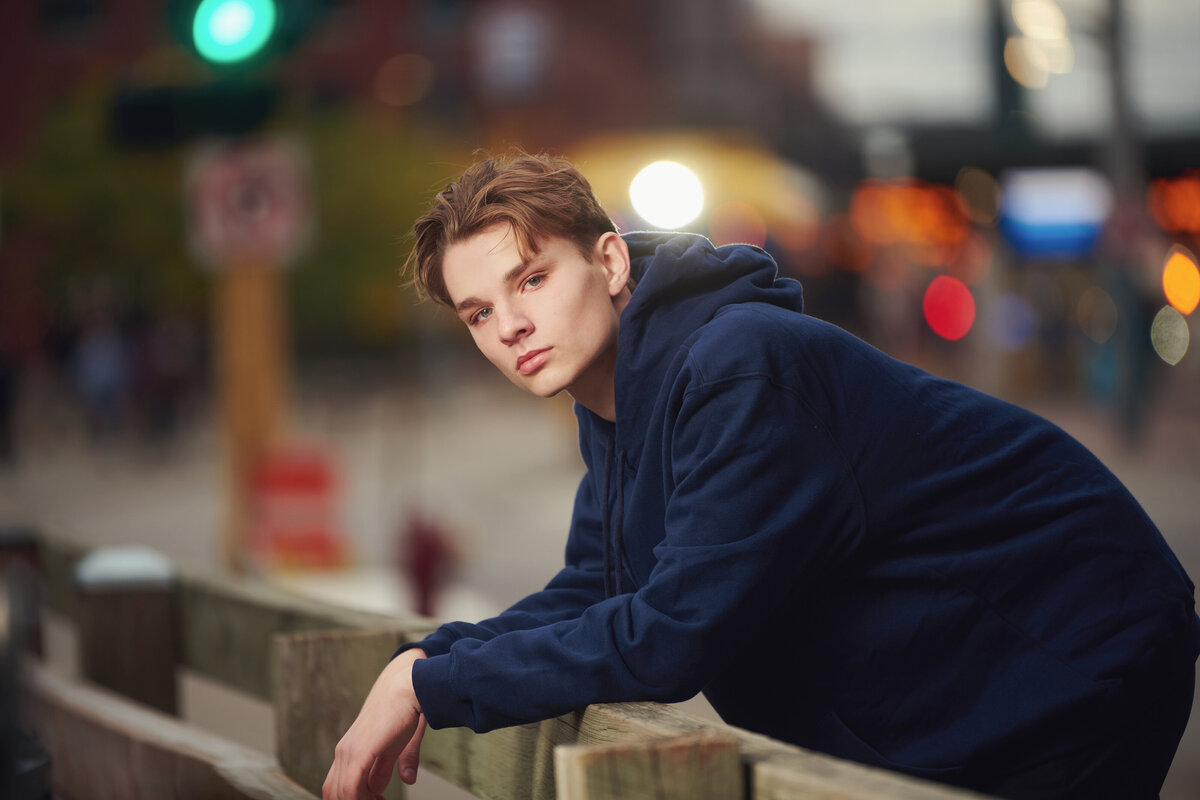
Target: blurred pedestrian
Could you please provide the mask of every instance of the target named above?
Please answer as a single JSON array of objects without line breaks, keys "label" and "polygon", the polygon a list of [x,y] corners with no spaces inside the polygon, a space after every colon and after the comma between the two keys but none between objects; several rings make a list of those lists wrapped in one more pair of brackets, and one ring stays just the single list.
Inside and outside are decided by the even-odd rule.
[{"label": "blurred pedestrian", "polygon": [[89,433],[97,440],[110,438],[118,432],[121,423],[127,385],[127,363],[125,343],[116,327],[107,315],[97,315],[82,330],[74,355],[73,366],[76,385],[83,400]]},{"label": "blurred pedestrian", "polygon": [[435,616],[437,599],[448,581],[460,559],[460,552],[453,536],[448,528],[429,514],[414,512],[408,516],[402,530],[399,544],[400,552],[400,565],[412,587],[416,613],[430,617]]},{"label": "blurred pedestrian", "polygon": [[[464,321],[480,350],[515,384],[542,397],[565,390],[574,398],[586,473],[578,488],[563,570],[545,587],[489,621],[450,623],[396,654],[338,746],[325,786],[326,798],[365,797],[382,790],[396,765],[406,783],[414,778],[423,726],[466,726],[478,731],[557,716],[595,702],[684,700],[701,691],[726,721],[782,740],[875,766],[1012,798],[1156,798],[1189,715],[1200,635],[1191,582],[1151,521],[1109,470],[1065,432],[1025,410],[894,360],[849,334],[803,313],[800,284],[782,279],[767,253],[744,244],[718,248],[699,235],[667,233],[618,234],[577,169],[561,159],[522,155],[480,162],[442,192],[415,227],[414,266],[418,285]],[[525,475],[512,475],[511,490],[525,502],[538,503],[542,487]]]}]

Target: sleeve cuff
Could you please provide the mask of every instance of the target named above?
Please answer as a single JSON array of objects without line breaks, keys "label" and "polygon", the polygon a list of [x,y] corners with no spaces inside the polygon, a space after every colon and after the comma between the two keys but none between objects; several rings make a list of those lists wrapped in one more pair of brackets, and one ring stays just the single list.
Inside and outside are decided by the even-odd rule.
[{"label": "sleeve cuff", "polygon": [[474,728],[474,713],[469,699],[462,697],[453,687],[454,659],[447,654],[415,661],[412,671],[413,688],[428,725],[435,729],[450,727],[463,727]]}]

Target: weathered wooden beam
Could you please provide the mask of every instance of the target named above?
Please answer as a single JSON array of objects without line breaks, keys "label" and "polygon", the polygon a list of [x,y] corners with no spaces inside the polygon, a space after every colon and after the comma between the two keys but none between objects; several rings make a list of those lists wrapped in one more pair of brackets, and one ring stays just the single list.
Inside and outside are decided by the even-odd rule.
[{"label": "weathered wooden beam", "polygon": [[[249,579],[219,575],[206,575],[177,567],[178,602],[179,665],[270,702],[273,697],[271,685],[271,641],[274,634],[322,630],[401,629],[416,637],[433,630],[434,622],[417,616],[399,617],[341,608],[275,589]],[[45,603],[52,609],[77,623],[81,621],[80,606],[73,577],[76,565],[91,549],[63,539],[42,537],[41,560]]]},{"label": "weathered wooden beam", "polygon": [[969,791],[866,766],[786,744],[774,739],[737,728],[731,728],[739,738],[743,762],[748,771],[749,796],[757,800],[888,800],[986,800],[987,796]]},{"label": "weathered wooden beam", "polygon": [[183,800],[314,800],[314,796],[287,778],[272,759],[103,689],[68,680],[31,660],[23,664],[22,679],[25,719],[51,757],[51,781],[56,796],[97,800],[148,800],[167,797]]},{"label": "weathered wooden beam", "polygon": [[584,710],[546,721],[496,730],[485,734],[476,734],[462,727],[427,731],[422,748],[422,766],[460,787],[486,800],[514,800],[519,797],[545,800],[556,797],[554,770],[554,748],[563,745],[598,745],[705,733],[714,729],[714,725],[667,706],[651,703],[591,705]]},{"label": "weathered wooden beam", "polygon": [[632,797],[652,797],[658,800],[743,800],[745,789],[737,738],[729,733],[707,732],[698,734],[661,739],[601,745],[562,745],[554,749],[555,780],[558,800],[621,800]]},{"label": "weathered wooden beam", "polygon": [[554,748],[561,745],[594,745],[615,742],[633,742],[717,732],[731,734],[738,740],[748,797],[758,800],[977,800],[981,795],[864,766],[786,744],[737,728],[701,719],[674,707],[651,703],[592,705],[580,712],[539,723],[494,731],[481,735],[459,728],[427,732],[422,749],[422,766],[478,796],[490,800],[543,799],[556,797],[553,764]]},{"label": "weathered wooden beam", "polygon": [[[182,664],[206,676],[269,701],[273,699],[271,683],[271,638],[277,634],[313,631],[370,629],[405,629],[415,635],[430,631],[432,624],[422,619],[405,619],[338,608],[278,591],[264,585],[223,577],[205,577],[184,573],[181,582],[181,603]],[[371,665],[378,671],[386,661]]]},{"label": "weathered wooden beam", "polygon": [[[341,609],[241,580],[200,576],[180,570],[180,627],[183,638],[182,663],[202,674],[271,701],[273,681],[286,681],[278,670],[272,675],[270,643],[276,634],[309,632],[309,637],[284,637],[293,643],[284,661],[308,657],[314,666],[288,670],[285,695],[296,699],[309,690],[330,717],[312,727],[293,715],[280,732],[290,738],[289,770],[309,781],[327,768],[336,742],[353,721],[367,692],[398,642],[418,638],[433,627],[433,622],[419,618],[402,619]],[[750,798],[763,800],[804,797],[813,800],[965,800],[982,796],[810,752],[735,728],[703,721],[675,708],[651,703],[596,705],[559,718],[478,735],[462,728],[427,732],[422,751],[422,766],[485,800],[555,798],[554,747],[561,745],[595,745],[691,735],[717,731],[737,737]],[[86,549],[67,542],[45,539],[42,556],[47,601],[51,608],[76,619],[77,611],[69,574]],[[317,654],[323,642],[332,648],[329,654]],[[297,738],[312,735],[312,741],[300,743]]]},{"label": "weathered wooden beam", "polygon": [[[320,794],[322,784],[333,759],[334,747],[353,722],[376,678],[398,646],[406,640],[397,631],[337,631],[331,632],[281,634],[274,637],[274,664],[276,748],[280,765],[290,778],[314,793]],[[385,797],[403,797],[403,783],[394,775]]]}]

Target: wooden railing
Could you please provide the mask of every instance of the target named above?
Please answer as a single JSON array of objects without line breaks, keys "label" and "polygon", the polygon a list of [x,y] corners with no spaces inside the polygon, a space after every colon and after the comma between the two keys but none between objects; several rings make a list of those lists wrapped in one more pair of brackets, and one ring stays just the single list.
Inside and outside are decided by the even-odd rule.
[{"label": "wooden railing", "polygon": [[[64,541],[39,537],[38,560],[44,606],[76,624],[82,643],[107,636],[97,625],[146,632],[139,614],[151,625],[169,621],[164,646],[145,651],[138,669],[170,671],[183,667],[273,704],[277,739],[274,758],[255,753],[173,718],[169,704],[161,711],[90,683],[64,680],[34,658],[26,659],[23,677],[28,722],[51,757],[54,787],[62,797],[307,798],[318,796],[337,741],[351,723],[377,674],[398,644],[423,637],[433,626],[427,618],[402,619],[338,608],[242,581],[177,571],[163,611],[163,597],[134,596],[122,604],[86,596],[74,582],[75,567],[87,549]],[[479,735],[462,728],[426,732],[420,766],[483,799],[558,798],[569,800],[647,797],[848,800],[965,800],[977,795],[838,760],[653,703],[597,705],[554,719]],[[84,652],[82,672],[135,697],[155,681],[144,673],[123,687],[111,669],[98,668]],[[402,796],[404,786],[394,779],[388,797]]]}]

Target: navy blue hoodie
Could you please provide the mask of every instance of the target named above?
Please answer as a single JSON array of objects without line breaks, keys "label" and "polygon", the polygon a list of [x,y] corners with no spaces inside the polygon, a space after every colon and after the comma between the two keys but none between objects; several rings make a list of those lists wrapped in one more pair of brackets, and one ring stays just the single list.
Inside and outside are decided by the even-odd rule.
[{"label": "navy blue hoodie", "polygon": [[951,782],[980,785],[1024,757],[1045,759],[1113,733],[1157,690],[1162,665],[1194,662],[1200,643],[1192,584],[1146,514],[1107,468],[1065,432],[1027,411],[899,362],[837,328],[802,313],[800,284],[779,278],[774,260],[755,247],[714,247],[703,237],[677,234],[629,234],[635,290],[620,319],[614,425],[577,405],[581,451],[588,470],[578,488],[563,570],[544,588],[490,621],[446,624],[420,644],[430,657],[413,665],[415,691],[430,725],[486,729],[552,717],[597,701],[683,701],[701,690],[726,721],[776,738],[858,761]]}]

